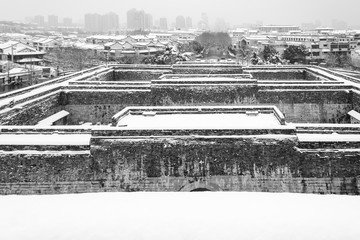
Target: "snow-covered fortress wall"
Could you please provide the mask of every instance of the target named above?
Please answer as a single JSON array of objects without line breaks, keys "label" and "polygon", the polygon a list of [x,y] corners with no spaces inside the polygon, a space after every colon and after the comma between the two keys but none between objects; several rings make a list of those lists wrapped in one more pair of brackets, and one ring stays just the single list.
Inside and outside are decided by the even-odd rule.
[{"label": "snow-covered fortress wall", "polygon": [[[344,153],[318,155],[318,153],[302,153],[295,148],[299,145],[295,135],[270,139],[254,137],[250,138],[224,138],[218,137],[196,138],[163,138],[141,139],[125,138],[93,137],[91,141],[91,149],[88,153],[69,149],[65,149],[61,152],[55,151],[31,153],[7,154],[0,153],[1,160],[0,169],[0,194],[45,194],[113,191],[189,191],[199,188],[217,191],[245,191],[278,192],[314,193],[329,194],[359,194],[359,187],[360,163],[357,156],[348,156]],[[334,143],[332,147],[343,147]]]},{"label": "snow-covered fortress wall", "polygon": [[[178,66],[114,66],[110,68],[99,68],[64,79],[46,87],[44,91],[36,88],[33,94],[28,90],[18,95],[13,94],[0,99],[0,194],[45,194],[114,191],[190,191],[196,189],[235,191],[289,192],[335,194],[359,194],[360,158],[359,128],[350,124],[322,124],[327,123],[349,123],[348,112],[352,110],[360,111],[360,94],[356,86],[351,86],[327,74],[325,70],[305,67],[252,67],[242,68],[236,65],[184,65]],[[142,132],[122,133],[109,126],[114,115],[128,106],[229,106],[276,105],[284,115],[287,123],[292,122],[286,130],[264,129],[260,126],[254,129],[230,130],[223,132],[217,129],[197,132],[156,131],[148,130]],[[66,126],[35,127],[39,121],[63,110],[69,113]],[[160,78],[164,74],[172,76]]]}]

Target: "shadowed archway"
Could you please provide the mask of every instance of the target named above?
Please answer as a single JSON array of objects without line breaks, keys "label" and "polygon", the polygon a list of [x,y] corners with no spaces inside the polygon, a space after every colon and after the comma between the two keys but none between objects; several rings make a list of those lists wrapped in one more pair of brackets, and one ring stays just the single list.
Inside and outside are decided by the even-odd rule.
[{"label": "shadowed archway", "polygon": [[222,191],[222,190],[218,185],[214,183],[198,182],[192,182],[194,183],[189,183],[183,186],[179,189],[179,191],[186,192],[196,192],[213,191]]},{"label": "shadowed archway", "polygon": [[190,191],[191,192],[201,192],[212,191],[206,188],[197,188]]}]

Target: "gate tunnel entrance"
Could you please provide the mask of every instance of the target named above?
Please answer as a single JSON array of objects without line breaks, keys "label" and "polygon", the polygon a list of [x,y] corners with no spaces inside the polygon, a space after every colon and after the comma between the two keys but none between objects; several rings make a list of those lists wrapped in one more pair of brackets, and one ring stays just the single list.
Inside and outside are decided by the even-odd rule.
[{"label": "gate tunnel entrance", "polygon": [[209,192],[212,190],[205,188],[197,188],[190,191],[191,192],[205,192],[209,191]]}]

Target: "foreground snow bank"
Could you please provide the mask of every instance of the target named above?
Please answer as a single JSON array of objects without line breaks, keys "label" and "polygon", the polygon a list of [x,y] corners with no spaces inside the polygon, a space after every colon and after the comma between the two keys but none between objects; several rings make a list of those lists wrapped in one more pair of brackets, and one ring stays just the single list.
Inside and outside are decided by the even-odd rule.
[{"label": "foreground snow bank", "polygon": [[358,220],[360,215],[360,197],[348,196],[262,193],[233,193],[194,192],[190,193],[108,193],[65,195],[35,196],[0,196],[0,239],[35,239],[39,240],[60,239],[163,239],[172,240],[183,239],[217,239],[221,240],[240,239],[317,239],[359,239],[360,231]]}]

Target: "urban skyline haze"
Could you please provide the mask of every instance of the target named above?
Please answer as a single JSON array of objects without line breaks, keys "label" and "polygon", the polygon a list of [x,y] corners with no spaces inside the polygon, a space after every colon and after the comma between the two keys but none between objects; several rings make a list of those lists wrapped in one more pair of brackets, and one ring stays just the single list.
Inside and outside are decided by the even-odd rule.
[{"label": "urban skyline haze", "polygon": [[331,0],[320,0],[316,1],[306,0],[299,1],[279,0],[268,1],[268,0],[247,1],[239,0],[224,0],[220,2],[181,0],[183,1],[165,0],[156,0],[152,1],[138,0],[134,0],[129,2],[113,0],[104,0],[100,2],[92,0],[64,0],[52,3],[48,0],[35,0],[31,1],[21,0],[13,0],[5,3],[6,11],[2,12],[0,20],[23,21],[27,17],[32,17],[38,15],[43,15],[47,18],[48,15],[57,15],[61,19],[70,17],[75,22],[83,22],[85,13],[95,13],[104,14],[110,12],[114,12],[119,15],[119,19],[120,23],[126,23],[126,12],[133,8],[145,11],[153,15],[154,19],[158,19],[164,17],[168,18],[169,22],[175,22],[176,16],[191,17],[195,23],[200,20],[202,12],[206,12],[209,17],[209,21],[213,22],[220,18],[233,25],[245,23],[254,23],[259,21],[265,24],[290,24],[299,25],[303,23],[314,22],[319,20],[323,26],[329,26],[334,19],[346,22],[350,26],[356,26],[360,25],[358,18],[358,10],[360,3],[358,0],[343,0],[339,6],[339,1]]}]

